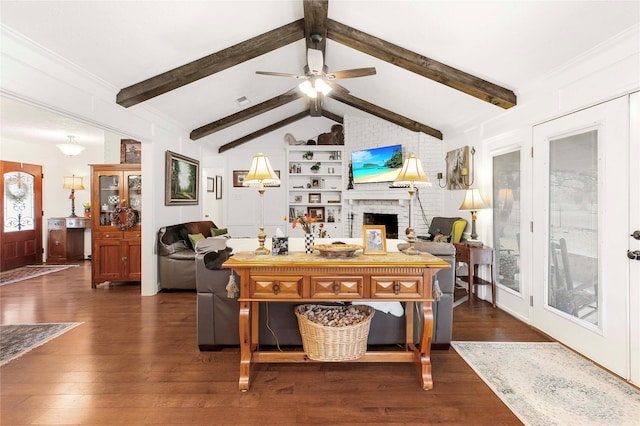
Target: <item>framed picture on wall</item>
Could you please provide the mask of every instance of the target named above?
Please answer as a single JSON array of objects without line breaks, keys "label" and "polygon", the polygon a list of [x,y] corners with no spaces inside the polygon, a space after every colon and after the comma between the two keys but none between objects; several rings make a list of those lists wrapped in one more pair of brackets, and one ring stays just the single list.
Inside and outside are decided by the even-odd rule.
[{"label": "framed picture on wall", "polygon": [[469,146],[465,146],[460,148],[447,152],[445,160],[446,160],[446,185],[447,189],[455,190],[458,189],[466,189],[467,187],[465,183],[465,176],[469,171]]},{"label": "framed picture on wall", "polygon": [[199,161],[170,151],[166,151],[165,178],[165,205],[198,205],[199,201]]},{"label": "framed picture on wall", "polygon": [[208,177],[207,178],[207,192],[215,192],[215,182],[214,178]]},{"label": "framed picture on wall", "polygon": [[131,139],[121,139],[120,154],[120,164],[141,164],[141,142]]},{"label": "framed picture on wall", "polygon": [[233,187],[242,187],[245,178],[248,173],[248,170],[234,170],[233,173]]},{"label": "framed picture on wall", "polygon": [[216,195],[216,199],[222,199],[222,176],[220,175],[216,175],[215,179]]}]

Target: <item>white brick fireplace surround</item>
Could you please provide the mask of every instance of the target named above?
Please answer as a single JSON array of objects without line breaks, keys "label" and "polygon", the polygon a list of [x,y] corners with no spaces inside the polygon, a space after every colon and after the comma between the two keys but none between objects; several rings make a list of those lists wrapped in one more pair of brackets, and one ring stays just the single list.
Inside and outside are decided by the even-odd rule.
[{"label": "white brick fireplace surround", "polygon": [[[382,120],[350,116],[344,116],[345,140],[349,158],[351,151],[399,144],[403,145],[403,154],[405,158],[411,151],[419,158],[433,186],[419,188],[413,204],[412,225],[417,235],[427,235],[428,227],[426,221],[435,216],[440,216],[443,208],[443,195],[438,185],[436,176],[438,168],[442,169],[442,163],[444,156],[443,142],[425,134],[413,132]],[[398,237],[403,240],[405,230],[408,226],[409,204],[408,188],[390,188],[390,183],[371,183],[367,184],[355,184],[354,189],[342,191],[345,211],[344,217],[346,221],[344,229],[345,237],[362,237],[363,213],[398,214]],[[345,182],[348,182],[348,170],[345,170]],[[423,219],[423,212],[427,219]]]}]

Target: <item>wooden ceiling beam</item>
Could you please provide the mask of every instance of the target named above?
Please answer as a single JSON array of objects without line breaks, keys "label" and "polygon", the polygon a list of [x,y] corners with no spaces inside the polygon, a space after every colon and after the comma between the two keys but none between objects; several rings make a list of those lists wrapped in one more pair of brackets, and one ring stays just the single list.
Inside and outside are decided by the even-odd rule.
[{"label": "wooden ceiling beam", "polygon": [[190,140],[197,140],[216,132],[239,123],[246,120],[296,100],[304,96],[295,88],[285,93],[226,117],[200,127],[190,132]]},{"label": "wooden ceiling beam", "polygon": [[[325,54],[327,31],[328,7],[328,0],[303,0],[304,24],[304,32],[306,39],[306,44],[307,48],[314,48],[322,51],[324,58]],[[316,46],[311,39],[311,34],[318,34],[323,38]]]},{"label": "wooden ceiling beam", "polygon": [[324,109],[323,108],[322,115],[323,116],[341,124],[344,124],[344,120],[343,117],[336,114],[330,112]]},{"label": "wooden ceiling beam", "polygon": [[353,107],[393,123],[410,130],[427,134],[441,140],[443,139],[443,134],[438,130],[400,115],[371,103],[355,97],[348,93],[336,91],[332,91],[327,96]]},{"label": "wooden ceiling beam", "polygon": [[517,102],[516,95],[510,90],[487,81],[424,56],[408,50],[328,18],[328,26],[327,37],[335,41],[392,64],[398,66],[482,100],[505,109],[515,106]]},{"label": "wooden ceiling beam", "polygon": [[306,110],[294,115],[256,131],[249,134],[233,141],[223,145],[219,148],[218,152],[221,153],[234,148],[256,138],[260,137],[264,135],[301,119],[309,116],[309,112],[310,111]]},{"label": "wooden ceiling beam", "polygon": [[142,102],[236,65],[304,38],[305,22],[301,19],[257,36],[235,45],[176,68],[123,89],[117,95],[116,101],[120,106],[129,107]]}]

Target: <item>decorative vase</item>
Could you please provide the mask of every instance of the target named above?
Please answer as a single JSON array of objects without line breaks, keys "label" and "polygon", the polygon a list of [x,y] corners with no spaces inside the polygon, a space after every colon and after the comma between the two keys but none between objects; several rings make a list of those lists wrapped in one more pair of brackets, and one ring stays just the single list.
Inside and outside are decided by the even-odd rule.
[{"label": "decorative vase", "polygon": [[309,253],[309,254],[313,253],[313,249],[315,238],[314,234],[310,233],[305,233],[305,253]]}]

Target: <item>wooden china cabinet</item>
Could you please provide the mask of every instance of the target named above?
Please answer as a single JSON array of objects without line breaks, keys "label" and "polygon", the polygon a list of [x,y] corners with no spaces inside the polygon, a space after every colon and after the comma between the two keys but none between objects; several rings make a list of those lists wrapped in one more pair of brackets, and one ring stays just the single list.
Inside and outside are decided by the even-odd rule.
[{"label": "wooden china cabinet", "polygon": [[141,281],[141,221],[142,199],[142,178],[140,165],[132,164],[115,164],[113,165],[91,165],[92,186],[92,288],[103,282]]}]

